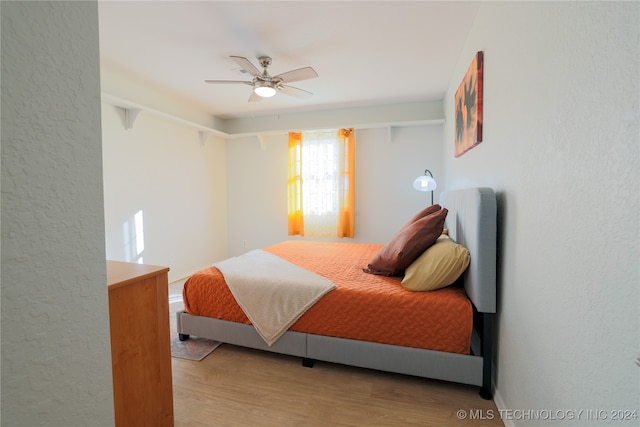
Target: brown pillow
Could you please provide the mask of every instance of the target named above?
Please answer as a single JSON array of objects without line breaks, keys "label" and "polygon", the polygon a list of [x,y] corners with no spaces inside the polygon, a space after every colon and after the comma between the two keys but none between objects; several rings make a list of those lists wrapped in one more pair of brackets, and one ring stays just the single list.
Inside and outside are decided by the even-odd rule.
[{"label": "brown pillow", "polygon": [[435,204],[425,208],[412,217],[403,227],[403,228],[408,226],[418,220],[426,216],[436,212],[440,210],[441,206],[437,204]]},{"label": "brown pillow", "polygon": [[368,273],[388,276],[399,275],[403,273],[405,269],[429,247],[435,242],[442,233],[447,213],[447,209],[443,208],[410,224],[405,225],[393,238],[372,260],[364,271]]}]

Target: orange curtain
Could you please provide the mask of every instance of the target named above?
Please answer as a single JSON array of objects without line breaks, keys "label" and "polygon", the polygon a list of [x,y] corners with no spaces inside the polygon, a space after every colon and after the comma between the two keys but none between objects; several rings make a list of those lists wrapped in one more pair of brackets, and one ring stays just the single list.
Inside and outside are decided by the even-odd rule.
[{"label": "orange curtain", "polygon": [[289,132],[288,155],[288,235],[304,235],[304,223],[302,207],[302,177],[301,173],[302,151],[302,132]]},{"label": "orange curtain", "polygon": [[354,238],[355,220],[355,133],[353,128],[348,129],[338,129],[338,135],[339,157],[339,202],[338,215],[337,236]]},{"label": "orange curtain", "polygon": [[[336,237],[354,237],[355,223],[355,134],[354,129],[339,129],[337,134],[338,148],[338,204]],[[288,147],[288,235],[304,235],[304,225],[302,181],[302,132],[290,132]]]}]

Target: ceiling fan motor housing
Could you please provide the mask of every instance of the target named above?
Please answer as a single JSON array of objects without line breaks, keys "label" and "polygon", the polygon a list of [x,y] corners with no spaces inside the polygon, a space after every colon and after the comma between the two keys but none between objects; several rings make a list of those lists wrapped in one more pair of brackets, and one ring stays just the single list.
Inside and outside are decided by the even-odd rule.
[{"label": "ceiling fan motor housing", "polygon": [[267,56],[263,56],[258,58],[261,65],[265,70],[266,73],[266,68],[270,66],[272,62],[272,58]]}]

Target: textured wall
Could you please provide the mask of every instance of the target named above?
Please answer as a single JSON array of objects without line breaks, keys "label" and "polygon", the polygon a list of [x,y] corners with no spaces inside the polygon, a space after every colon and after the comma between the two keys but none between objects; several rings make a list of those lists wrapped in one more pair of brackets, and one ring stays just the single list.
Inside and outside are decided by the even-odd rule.
[{"label": "textured wall", "polygon": [[2,328],[2,426],[103,426],[113,424],[113,407],[105,262],[100,129],[100,98],[97,2],[1,2],[2,47]]},{"label": "textured wall", "polygon": [[[582,419],[564,420],[563,424],[585,424],[588,410],[604,410],[611,425],[638,425],[638,419],[625,421],[612,420],[612,410],[640,410],[640,369],[633,363],[640,350],[640,220],[640,170],[640,87],[640,4],[636,2],[488,2],[482,4],[446,97],[448,117],[453,117],[453,94],[476,51],[485,51],[484,142],[459,158],[453,158],[453,120],[449,120],[445,130],[447,171],[450,188],[484,184],[498,189],[500,200],[500,242],[501,250],[498,340],[497,399],[505,410],[584,410]],[[554,425],[561,421],[511,418],[507,422],[519,425]]]}]

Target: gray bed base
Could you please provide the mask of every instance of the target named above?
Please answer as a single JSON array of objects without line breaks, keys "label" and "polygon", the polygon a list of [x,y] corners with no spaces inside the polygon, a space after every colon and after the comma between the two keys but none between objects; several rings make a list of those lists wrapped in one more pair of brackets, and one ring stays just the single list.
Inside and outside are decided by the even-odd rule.
[{"label": "gray bed base", "polygon": [[493,318],[496,311],[496,245],[497,211],[495,194],[491,188],[472,188],[441,193],[440,204],[449,210],[446,225],[452,238],[469,249],[472,262],[462,278],[466,292],[474,306],[474,326],[470,355],[465,355],[360,341],[288,331],[271,346],[267,345],[252,325],[192,315],[183,311],[177,312],[177,328],[181,341],[192,335],[240,346],[301,357],[305,366],[311,366],[315,360],[478,386],[482,398],[491,399],[493,394],[492,379]]}]

